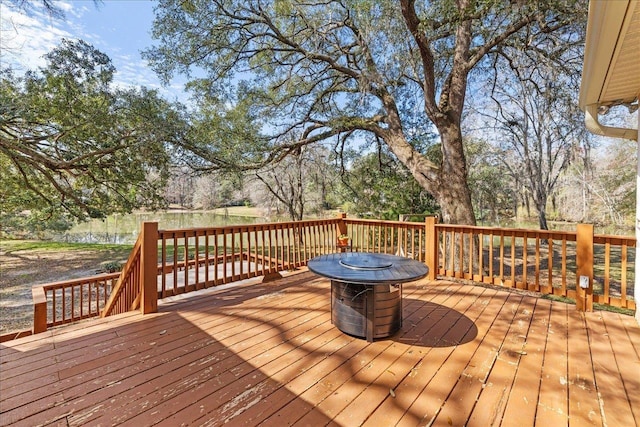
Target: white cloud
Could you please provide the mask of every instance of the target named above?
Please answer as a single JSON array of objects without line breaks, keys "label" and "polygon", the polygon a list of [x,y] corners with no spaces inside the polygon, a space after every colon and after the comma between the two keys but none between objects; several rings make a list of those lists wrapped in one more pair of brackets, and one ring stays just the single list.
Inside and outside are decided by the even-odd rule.
[{"label": "white cloud", "polygon": [[[65,19],[51,17],[44,9],[33,7],[28,14],[8,2],[0,2],[0,68],[10,66],[18,73],[47,66],[43,56],[59,45],[63,38],[85,40],[110,57],[117,71],[114,83],[117,87],[128,88],[142,86],[157,89],[169,99],[178,98],[185,102],[189,96],[184,93],[181,83],[167,87],[162,87],[157,77],[133,46],[117,44],[127,40],[127,36],[122,34],[123,29],[111,26],[104,28],[96,26],[95,19],[96,13],[100,13],[102,7],[113,7],[113,4],[102,5],[89,2],[59,1],[55,3],[65,14]],[[105,13],[105,21],[100,22],[108,24],[109,14]],[[126,8],[128,4],[124,3],[120,7]],[[88,16],[93,16],[93,22]],[[100,30],[107,30],[102,34]]]},{"label": "white cloud", "polygon": [[71,34],[62,28],[56,20],[45,13],[34,12],[28,15],[21,11],[4,3],[0,3],[0,49],[2,53],[2,66],[10,66],[21,71],[32,69],[46,65],[43,55],[59,44],[62,38],[72,38]]},{"label": "white cloud", "polygon": [[75,3],[68,1],[57,1],[55,4],[67,15],[69,15],[79,19],[89,10],[86,4],[87,2],[83,3],[75,2]]}]

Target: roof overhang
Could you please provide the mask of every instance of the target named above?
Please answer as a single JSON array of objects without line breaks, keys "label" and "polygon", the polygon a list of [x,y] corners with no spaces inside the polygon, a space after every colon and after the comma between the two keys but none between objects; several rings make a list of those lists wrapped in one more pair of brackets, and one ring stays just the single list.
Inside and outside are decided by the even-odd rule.
[{"label": "roof overhang", "polygon": [[628,105],[636,103],[640,92],[640,0],[590,0],[582,79],[580,90],[579,105],[584,111],[588,105],[607,106],[623,104]]}]

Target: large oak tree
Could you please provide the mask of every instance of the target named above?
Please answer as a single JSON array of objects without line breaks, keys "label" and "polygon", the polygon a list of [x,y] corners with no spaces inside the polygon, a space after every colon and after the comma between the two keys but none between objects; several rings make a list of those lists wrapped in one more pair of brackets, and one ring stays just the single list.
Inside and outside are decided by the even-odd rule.
[{"label": "large oak tree", "polygon": [[35,223],[62,218],[103,217],[112,212],[128,212],[139,206],[157,207],[164,203],[160,196],[164,184],[169,157],[167,149],[184,131],[184,123],[178,111],[152,91],[144,89],[124,89],[116,87],[113,82],[115,70],[108,57],[83,41],[64,40],[61,45],[46,56],[47,66],[37,71],[31,71],[22,76],[17,76],[9,70],[0,70],[0,173],[2,180],[0,213],[4,221],[27,211]]},{"label": "large oak tree", "polygon": [[[549,0],[509,2],[501,0],[382,1],[348,0],[341,1],[179,0],[162,0],[157,7],[153,35],[160,43],[147,51],[146,56],[160,75],[169,80],[174,73],[185,73],[192,76],[191,88],[200,94],[225,99],[231,103],[250,98],[257,117],[261,118],[267,138],[258,157],[255,146],[246,147],[254,156],[235,156],[235,168],[257,168],[297,151],[301,146],[330,138],[342,143],[350,139],[361,142],[365,133],[374,135],[385,143],[393,153],[408,169],[419,184],[435,197],[441,207],[444,222],[474,224],[475,220],[467,179],[461,127],[470,76],[499,46],[513,38],[525,39],[522,49],[537,46],[536,40],[567,25],[573,17],[576,1]],[[439,132],[442,162],[436,163],[426,157],[419,140],[432,126]],[[227,168],[226,159],[217,159],[215,150],[209,150],[207,162]],[[292,143],[290,134],[302,135]]]}]

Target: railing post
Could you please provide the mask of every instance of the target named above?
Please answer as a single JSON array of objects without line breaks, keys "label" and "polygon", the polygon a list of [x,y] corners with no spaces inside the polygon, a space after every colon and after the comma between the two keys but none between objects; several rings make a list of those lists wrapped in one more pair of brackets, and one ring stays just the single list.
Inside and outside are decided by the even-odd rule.
[{"label": "railing post", "polygon": [[435,226],[437,222],[437,216],[425,217],[425,262],[429,269],[427,278],[430,280],[435,280],[436,278],[438,266],[438,240],[437,231]]},{"label": "railing post", "polygon": [[46,294],[43,286],[33,286],[32,289],[32,297],[34,310],[33,317],[33,334],[44,332],[47,330],[47,307]]},{"label": "railing post", "polygon": [[158,222],[144,222],[142,226],[142,235],[140,264],[140,271],[141,275],[140,280],[140,292],[141,298],[140,311],[144,314],[157,312],[157,302],[158,298],[157,294],[158,258]]},{"label": "railing post", "polygon": [[338,236],[343,234],[347,234],[347,226],[344,220],[347,216],[347,214],[345,213],[340,213],[339,212],[338,217],[340,220],[337,225],[338,229],[337,227]]},{"label": "railing post", "polygon": [[336,237],[334,245],[338,251],[343,252],[350,250],[354,246],[352,241],[350,246],[349,241],[351,239],[344,239],[339,236],[346,236],[348,228],[344,220],[348,214],[345,213],[338,213],[339,222],[337,224]]},{"label": "railing post", "polygon": [[593,240],[594,230],[592,224],[578,224],[576,238],[576,262],[577,266],[576,277],[576,309],[579,311],[593,311],[593,265],[594,245]]}]

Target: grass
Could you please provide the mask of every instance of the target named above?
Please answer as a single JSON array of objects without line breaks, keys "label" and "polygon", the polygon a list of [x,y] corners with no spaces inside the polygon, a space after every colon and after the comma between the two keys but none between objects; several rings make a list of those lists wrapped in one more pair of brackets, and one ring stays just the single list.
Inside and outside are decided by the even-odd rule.
[{"label": "grass", "polygon": [[123,245],[117,244],[78,243],[71,243],[48,241],[22,240],[0,240],[0,249],[4,252],[8,253],[20,251],[69,251],[80,250],[103,251],[114,251],[119,253],[128,254],[134,245],[127,244]]},{"label": "grass", "polygon": [[240,206],[232,206],[225,208],[217,208],[212,210],[213,213],[220,215],[240,216],[247,217],[262,217],[258,209],[254,207]]},{"label": "grass", "polygon": [[[56,251],[60,252],[75,251],[92,251],[108,253],[109,257],[127,259],[133,247],[131,244],[111,244],[89,243],[71,243],[47,241],[23,240],[0,240],[0,250],[8,254],[16,252],[27,251]],[[171,245],[167,245],[166,252],[167,260],[171,261],[173,257],[174,248],[177,253],[179,262],[183,260],[185,249],[184,245],[180,245],[175,248]],[[189,259],[195,259],[195,249],[191,244],[189,247]],[[206,247],[199,244],[199,256],[203,257]],[[226,250],[228,255],[234,254],[234,249],[228,246]],[[219,245],[218,250],[221,256],[224,252],[224,247]],[[209,246],[210,256],[214,253],[214,246]],[[161,247],[158,247],[158,259],[161,260]]]}]

